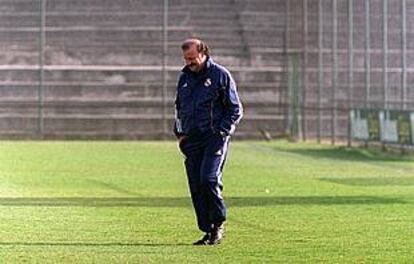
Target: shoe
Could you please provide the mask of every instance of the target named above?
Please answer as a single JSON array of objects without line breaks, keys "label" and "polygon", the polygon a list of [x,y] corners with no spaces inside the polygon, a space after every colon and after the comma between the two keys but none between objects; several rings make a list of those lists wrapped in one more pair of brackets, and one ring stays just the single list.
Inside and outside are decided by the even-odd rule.
[{"label": "shoe", "polygon": [[208,242],[209,245],[215,245],[220,244],[223,238],[224,234],[224,223],[222,222],[220,223],[214,224],[214,226],[209,239]]},{"label": "shoe", "polygon": [[209,243],[210,238],[211,234],[210,233],[206,233],[201,239],[193,243],[193,245],[208,245]]}]

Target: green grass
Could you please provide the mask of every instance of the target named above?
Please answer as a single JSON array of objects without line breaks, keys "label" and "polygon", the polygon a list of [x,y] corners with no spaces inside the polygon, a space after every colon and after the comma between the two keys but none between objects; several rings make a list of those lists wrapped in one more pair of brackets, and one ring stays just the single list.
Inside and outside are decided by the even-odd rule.
[{"label": "green grass", "polygon": [[411,263],[414,250],[414,157],[364,150],[309,144],[292,144],[285,142],[234,142],[231,147],[229,161],[224,173],[224,194],[228,208],[225,242],[217,247],[195,247],[190,244],[202,235],[197,229],[187,187],[182,158],[173,142],[0,142],[0,259],[2,263],[255,263]]}]

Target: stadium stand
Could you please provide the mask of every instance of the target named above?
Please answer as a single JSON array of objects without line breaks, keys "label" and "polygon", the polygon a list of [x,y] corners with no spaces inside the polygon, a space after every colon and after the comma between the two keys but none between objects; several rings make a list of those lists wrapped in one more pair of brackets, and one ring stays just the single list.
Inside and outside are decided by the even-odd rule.
[{"label": "stadium stand", "polygon": [[[0,138],[116,139],[139,139],[172,137],[170,130],[174,116],[173,105],[177,75],[183,64],[179,48],[181,41],[190,36],[200,37],[210,44],[214,58],[231,70],[239,86],[240,94],[247,110],[236,136],[242,138],[260,137],[260,130],[267,130],[276,135],[285,133],[286,111],[284,106],[286,97],[284,14],[285,1],[213,0],[205,1],[169,0],[168,15],[166,67],[163,67],[163,1],[137,0],[61,0],[47,1],[45,21],[45,43],[42,54],[40,50],[41,34],[41,0],[0,0]],[[164,106],[162,89],[164,74],[164,68],[167,85],[167,99]]]}]

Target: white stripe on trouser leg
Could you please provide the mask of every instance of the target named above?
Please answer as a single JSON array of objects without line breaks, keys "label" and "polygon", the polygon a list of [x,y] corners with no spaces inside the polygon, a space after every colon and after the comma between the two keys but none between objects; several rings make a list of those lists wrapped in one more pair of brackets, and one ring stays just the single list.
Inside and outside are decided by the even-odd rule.
[{"label": "white stripe on trouser leg", "polygon": [[226,137],[223,148],[222,154],[220,160],[219,165],[215,174],[218,179],[219,186],[220,185],[222,185],[222,172],[220,171],[227,154],[228,145],[229,137]]},{"label": "white stripe on trouser leg", "polygon": [[229,131],[229,135],[232,135],[234,132],[236,128],[237,127],[233,124],[232,124]]},{"label": "white stripe on trouser leg", "polygon": [[182,128],[181,121],[178,117],[176,120],[176,125],[177,131],[178,133],[182,133],[183,132]]}]

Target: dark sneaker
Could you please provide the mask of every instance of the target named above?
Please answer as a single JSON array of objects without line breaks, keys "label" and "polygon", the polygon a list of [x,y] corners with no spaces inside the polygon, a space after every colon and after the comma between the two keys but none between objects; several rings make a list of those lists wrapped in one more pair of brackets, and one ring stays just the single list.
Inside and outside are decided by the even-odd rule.
[{"label": "dark sneaker", "polygon": [[193,245],[207,245],[209,244],[209,240],[211,235],[210,233],[206,233],[201,239],[193,243]]},{"label": "dark sneaker", "polygon": [[222,239],[223,239],[224,233],[224,223],[218,223],[216,224],[215,224],[211,233],[210,238],[208,241],[208,244],[211,245],[215,245],[220,244]]}]

